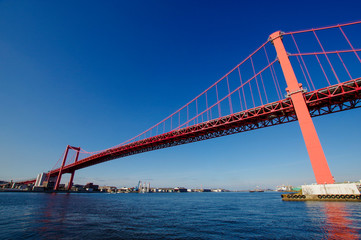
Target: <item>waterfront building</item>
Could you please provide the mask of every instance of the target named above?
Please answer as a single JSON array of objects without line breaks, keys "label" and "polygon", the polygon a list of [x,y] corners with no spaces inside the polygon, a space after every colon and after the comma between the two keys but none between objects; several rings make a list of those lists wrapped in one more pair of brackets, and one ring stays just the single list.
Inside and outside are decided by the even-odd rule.
[{"label": "waterfront building", "polygon": [[183,187],[176,187],[175,189],[174,187],[174,192],[187,192],[187,189]]},{"label": "waterfront building", "polygon": [[117,188],[114,186],[101,186],[100,188],[99,186],[99,191],[102,192],[115,193],[117,192]]},{"label": "waterfront building", "polygon": [[218,188],[220,189],[213,189],[210,191],[215,192],[224,192],[226,190],[222,189]]},{"label": "waterfront building", "polygon": [[98,191],[99,187],[99,185],[95,185],[92,183],[88,183],[83,187],[88,191]]},{"label": "waterfront building", "polygon": [[45,180],[46,182],[47,177],[47,173],[43,173],[45,172],[38,174],[36,180],[35,185],[33,186],[38,187],[43,187],[44,185]]}]

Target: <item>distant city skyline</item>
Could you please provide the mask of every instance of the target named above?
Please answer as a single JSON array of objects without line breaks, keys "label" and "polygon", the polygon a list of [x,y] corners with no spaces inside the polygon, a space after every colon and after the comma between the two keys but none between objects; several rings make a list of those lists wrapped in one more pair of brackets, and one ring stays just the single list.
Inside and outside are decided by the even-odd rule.
[{"label": "distant city skyline", "polygon": [[[92,151],[105,149],[125,141],[157,123],[200,93],[240,62],[266,40],[270,34],[278,30],[289,31],[312,28],[360,20],[361,3],[357,1],[347,1],[340,5],[332,1],[273,2],[205,1],[139,1],[135,2],[119,1],[99,2],[95,1],[53,2],[1,1],[0,6],[0,90],[0,104],[2,133],[0,137],[0,180],[22,180],[36,177],[38,173],[46,172],[52,168],[68,144]],[[110,161],[77,171],[73,183],[84,184],[90,182],[95,184],[122,187],[136,186],[139,180],[145,180],[155,187],[220,188],[235,190],[253,189],[257,186],[264,188],[273,188],[283,184],[296,186],[316,182],[298,123],[294,122],[281,125],[140,154]],[[358,127],[361,115],[361,109],[356,109],[313,119],[331,170],[337,182],[361,180],[358,166],[361,159],[359,152],[361,131]],[[66,183],[70,176],[64,175],[61,183]]]}]

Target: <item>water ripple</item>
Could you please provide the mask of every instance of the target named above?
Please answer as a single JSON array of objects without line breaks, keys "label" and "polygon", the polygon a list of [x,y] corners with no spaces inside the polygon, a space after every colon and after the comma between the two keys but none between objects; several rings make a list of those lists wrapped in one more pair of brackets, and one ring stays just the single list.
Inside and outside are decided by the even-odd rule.
[{"label": "water ripple", "polygon": [[30,193],[0,193],[0,239],[292,239],[361,239],[361,204],[345,202],[282,202],[279,193],[202,193],[134,194],[55,194]]}]

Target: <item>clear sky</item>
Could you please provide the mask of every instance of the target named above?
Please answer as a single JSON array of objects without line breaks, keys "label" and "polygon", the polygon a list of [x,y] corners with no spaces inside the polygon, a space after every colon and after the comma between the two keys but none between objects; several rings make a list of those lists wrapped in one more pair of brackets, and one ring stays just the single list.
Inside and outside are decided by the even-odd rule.
[{"label": "clear sky", "polygon": [[[360,20],[361,1],[167,1],[0,1],[0,180],[16,180],[34,178],[38,173],[50,170],[68,145],[79,146],[89,151],[96,151],[116,145],[134,136],[160,121],[200,93],[246,57],[267,39],[270,34],[278,30],[287,31],[299,30]],[[77,171],[74,178],[75,183],[93,182],[100,185],[135,186],[139,180],[150,181],[153,187],[175,187],[210,188],[247,189],[257,187],[273,187],[283,184],[297,185],[316,182],[298,124],[296,122],[225,137],[150,152],[111,161]],[[336,181],[360,180],[360,143],[361,131],[359,125],[361,110],[357,109],[313,119],[331,169]]]}]

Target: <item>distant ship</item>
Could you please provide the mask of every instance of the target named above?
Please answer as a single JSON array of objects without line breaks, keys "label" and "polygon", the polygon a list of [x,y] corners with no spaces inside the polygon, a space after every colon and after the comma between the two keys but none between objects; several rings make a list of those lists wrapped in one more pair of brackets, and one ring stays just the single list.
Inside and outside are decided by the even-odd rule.
[{"label": "distant ship", "polygon": [[253,190],[248,191],[250,192],[264,192],[264,190],[259,188],[257,185],[257,188]]},{"label": "distant ship", "polygon": [[291,192],[293,188],[293,187],[289,185],[284,185],[284,184],[280,186],[278,186],[276,187],[276,191],[281,192]]}]

